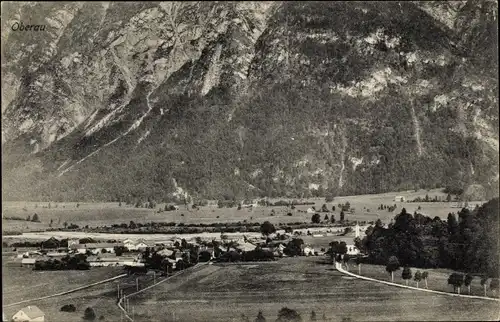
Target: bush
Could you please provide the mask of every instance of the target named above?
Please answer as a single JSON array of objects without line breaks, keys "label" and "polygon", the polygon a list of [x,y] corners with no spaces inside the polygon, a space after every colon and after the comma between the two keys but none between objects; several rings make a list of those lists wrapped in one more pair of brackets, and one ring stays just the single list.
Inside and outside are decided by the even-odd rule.
[{"label": "bush", "polygon": [[60,310],[60,311],[67,312],[74,312],[76,311],[76,307],[72,304],[66,305],[62,306]]},{"label": "bush", "polygon": [[86,320],[95,320],[96,318],[96,314],[93,308],[91,307],[87,307],[85,310],[83,319]]}]

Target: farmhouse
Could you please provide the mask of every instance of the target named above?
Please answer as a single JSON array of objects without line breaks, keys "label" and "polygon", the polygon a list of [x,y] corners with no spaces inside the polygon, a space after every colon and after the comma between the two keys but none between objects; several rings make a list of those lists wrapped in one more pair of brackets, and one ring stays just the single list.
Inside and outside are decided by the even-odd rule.
[{"label": "farmhouse", "polygon": [[43,322],[45,314],[36,306],[28,306],[20,310],[12,317],[12,321],[19,322]]},{"label": "farmhouse", "polygon": [[21,265],[24,267],[31,267],[35,265],[36,259],[34,258],[23,258],[21,262]]},{"label": "farmhouse", "polygon": [[141,239],[137,241],[131,240],[132,239],[128,239],[124,241],[123,244],[128,250],[133,251],[140,250],[144,250],[145,248],[150,247],[145,241]]}]

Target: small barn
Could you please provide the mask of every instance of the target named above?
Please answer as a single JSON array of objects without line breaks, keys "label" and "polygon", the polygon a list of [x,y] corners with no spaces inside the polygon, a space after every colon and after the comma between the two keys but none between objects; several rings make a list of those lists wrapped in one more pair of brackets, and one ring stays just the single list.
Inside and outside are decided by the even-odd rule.
[{"label": "small barn", "polygon": [[23,258],[21,262],[21,265],[24,267],[33,267],[35,265],[36,259],[34,258]]},{"label": "small barn", "polygon": [[405,197],[403,196],[396,196],[394,200],[396,202],[405,202]]},{"label": "small barn", "polygon": [[17,322],[44,322],[44,318],[45,316],[44,312],[40,310],[37,306],[28,306],[24,308],[23,308],[16,313],[12,318],[12,321]]}]

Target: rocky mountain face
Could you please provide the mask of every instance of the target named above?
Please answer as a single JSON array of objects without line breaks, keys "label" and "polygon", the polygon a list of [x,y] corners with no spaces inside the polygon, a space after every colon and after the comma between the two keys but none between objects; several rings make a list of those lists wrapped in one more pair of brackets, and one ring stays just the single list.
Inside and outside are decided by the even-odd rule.
[{"label": "rocky mountain face", "polygon": [[[4,198],[22,200],[111,200],[150,197],[159,200],[188,195],[203,198],[236,198],[256,196],[302,196],[332,194],[374,193],[399,189],[445,186],[462,189],[472,184],[481,185],[488,194],[498,194],[498,117],[497,2],[472,0],[448,2],[173,2],[2,3],[2,178]],[[45,25],[45,31],[19,31],[13,26],[20,25]]]}]

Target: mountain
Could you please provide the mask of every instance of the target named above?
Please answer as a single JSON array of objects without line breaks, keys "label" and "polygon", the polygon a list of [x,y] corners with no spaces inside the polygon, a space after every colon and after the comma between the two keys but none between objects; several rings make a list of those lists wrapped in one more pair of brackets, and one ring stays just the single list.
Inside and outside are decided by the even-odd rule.
[{"label": "mountain", "polygon": [[[145,198],[160,200],[189,195],[196,198],[237,198],[257,196],[297,196],[367,193],[446,186],[456,190],[479,184],[489,194],[498,195],[498,110],[497,5],[495,1],[470,1],[442,2],[141,2],[133,3],[103,2],[2,3],[2,170],[3,198],[21,200],[109,200]],[[47,26],[44,31],[13,31],[18,23]]]}]

